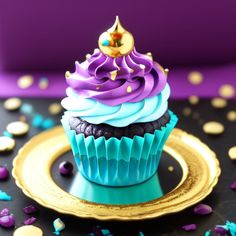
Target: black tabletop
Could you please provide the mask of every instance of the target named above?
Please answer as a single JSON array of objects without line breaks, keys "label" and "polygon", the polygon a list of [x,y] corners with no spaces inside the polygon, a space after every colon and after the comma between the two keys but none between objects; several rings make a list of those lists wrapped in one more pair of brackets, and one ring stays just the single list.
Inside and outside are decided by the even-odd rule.
[{"label": "black tabletop", "polygon": [[[179,119],[177,127],[182,129],[197,136],[215,152],[220,162],[222,173],[218,183],[211,194],[201,202],[211,205],[213,209],[213,213],[206,216],[201,216],[193,214],[193,206],[179,213],[173,214],[150,220],[121,222],[117,221],[101,221],[90,219],[83,219],[68,215],[64,215],[39,205],[31,199],[25,196],[22,192],[16,185],[12,176],[6,181],[0,181],[0,189],[5,191],[13,197],[11,202],[0,201],[0,210],[6,207],[14,214],[16,222],[16,227],[23,225],[23,222],[27,217],[22,209],[27,205],[34,204],[39,208],[39,212],[33,215],[37,218],[35,225],[41,228],[46,236],[54,235],[52,222],[57,218],[61,218],[67,227],[61,234],[66,236],[87,235],[92,232],[94,227],[98,225],[111,231],[113,235],[124,236],[138,236],[141,230],[145,236],[158,235],[189,235],[190,233],[184,232],[180,226],[193,223],[197,224],[197,230],[190,235],[204,235],[205,231],[213,227],[217,224],[223,224],[228,220],[236,222],[236,192],[230,189],[230,184],[236,180],[236,162],[233,162],[228,156],[228,152],[229,148],[236,145],[236,123],[226,120],[227,111],[236,109],[236,101],[229,101],[228,106],[223,109],[216,109],[212,107],[209,100],[200,100],[200,103],[196,105],[190,105],[188,101],[170,101],[170,108],[178,115]],[[12,162],[18,151],[28,139],[43,130],[31,127],[30,131],[27,136],[16,138],[16,146],[13,152],[4,154],[0,153],[0,165],[6,165],[10,171],[12,168]],[[50,99],[23,99],[24,102],[32,105],[37,113],[44,115],[44,117],[52,117],[49,113],[48,112],[48,105],[57,100]],[[21,114],[19,111],[13,112],[6,111],[3,107],[3,100],[0,101],[0,134],[4,131],[9,122],[18,120]],[[204,133],[202,129],[202,123],[212,120],[221,122],[225,127],[224,133],[219,136],[210,136]],[[15,229],[4,229],[0,227],[0,236],[12,235]],[[182,111],[187,107],[191,109],[191,114],[184,116]],[[58,183],[62,188],[66,181],[62,178],[57,178]],[[60,125],[60,115],[53,117],[56,123]],[[170,183],[172,178],[167,178]],[[55,172],[57,171],[55,166]]]}]

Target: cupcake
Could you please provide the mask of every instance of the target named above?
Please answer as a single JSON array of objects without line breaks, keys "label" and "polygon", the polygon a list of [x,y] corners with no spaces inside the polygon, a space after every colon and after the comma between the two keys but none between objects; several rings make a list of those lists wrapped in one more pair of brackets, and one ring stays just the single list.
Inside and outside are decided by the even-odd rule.
[{"label": "cupcake", "polygon": [[99,49],[95,49],[92,55],[87,54],[84,63],[75,62],[75,73],[66,72],[66,81],[69,86],[66,90],[67,97],[62,100],[62,106],[66,109],[61,121],[69,140],[78,170],[84,177],[93,182],[109,186],[126,186],[141,183],[153,176],[157,171],[163,147],[169,135],[177,122],[177,117],[168,108],[168,99],[170,95],[170,88],[167,82],[167,74],[168,70],[164,70],[157,62],[153,61],[151,53],[143,54],[137,52],[134,46],[134,40],[132,35],[122,27],[117,16],[113,26],[99,37]]}]

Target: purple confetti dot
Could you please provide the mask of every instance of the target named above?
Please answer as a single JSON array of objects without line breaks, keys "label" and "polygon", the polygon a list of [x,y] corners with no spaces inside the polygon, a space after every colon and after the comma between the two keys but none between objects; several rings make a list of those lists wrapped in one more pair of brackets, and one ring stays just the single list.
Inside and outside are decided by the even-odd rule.
[{"label": "purple confetti dot", "polygon": [[8,208],[4,208],[0,213],[0,217],[6,216],[11,214],[10,213],[10,212]]},{"label": "purple confetti dot", "polygon": [[23,210],[25,214],[30,214],[34,213],[38,211],[38,208],[33,205],[30,205],[25,207],[24,206]]},{"label": "purple confetti dot", "polygon": [[211,213],[212,213],[212,209],[209,205],[203,204],[198,204],[193,210],[195,214],[202,215],[207,215]]},{"label": "purple confetti dot", "polygon": [[6,180],[9,176],[9,172],[7,168],[3,166],[0,166],[0,180]]},{"label": "purple confetti dot", "polygon": [[68,176],[72,174],[73,168],[73,164],[71,162],[67,161],[64,161],[60,163],[59,167],[59,171],[61,175]]},{"label": "purple confetti dot", "polygon": [[195,231],[197,228],[196,224],[187,224],[189,225],[185,225],[181,227],[183,230],[188,231]]},{"label": "purple confetti dot", "polygon": [[9,228],[14,226],[15,224],[15,220],[13,214],[10,215],[1,217],[0,218],[0,226],[4,227],[5,228]]},{"label": "purple confetti dot", "polygon": [[222,227],[218,226],[216,226],[214,230],[218,235],[219,233],[219,236],[222,235],[224,235],[228,233],[228,231]]},{"label": "purple confetti dot", "polygon": [[24,225],[31,225],[35,223],[37,219],[38,218],[32,217],[29,218],[25,220],[24,221]]},{"label": "purple confetti dot", "polygon": [[236,181],[234,182],[230,185],[230,187],[232,190],[236,190]]}]

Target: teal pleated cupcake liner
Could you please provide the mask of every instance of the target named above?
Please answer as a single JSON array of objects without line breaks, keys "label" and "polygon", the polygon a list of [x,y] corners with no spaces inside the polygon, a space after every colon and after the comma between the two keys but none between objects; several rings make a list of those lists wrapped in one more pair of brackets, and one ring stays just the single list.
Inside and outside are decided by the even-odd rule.
[{"label": "teal pleated cupcake liner", "polygon": [[177,123],[178,119],[173,112],[169,111],[170,117],[170,121],[159,130],[155,130],[154,134],[146,133],[144,137],[138,136],[134,136],[133,138],[123,137],[119,139],[112,137],[107,140],[103,137],[95,138],[92,136],[85,137],[84,134],[78,134],[73,130],[70,129],[68,121],[71,112],[65,112],[61,121],[69,140],[77,167],[81,174],[89,180],[96,183],[109,186],[126,186],[141,183],[148,179],[156,173],[164,145],[169,135]]}]

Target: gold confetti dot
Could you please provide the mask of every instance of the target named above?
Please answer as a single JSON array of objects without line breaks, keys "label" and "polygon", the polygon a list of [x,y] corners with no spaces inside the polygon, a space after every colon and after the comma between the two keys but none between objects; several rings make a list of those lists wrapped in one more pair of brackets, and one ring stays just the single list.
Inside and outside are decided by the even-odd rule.
[{"label": "gold confetti dot", "polygon": [[145,65],[141,64],[139,65],[142,70],[146,69],[145,68]]},{"label": "gold confetti dot", "polygon": [[25,75],[23,76],[22,76],[18,79],[17,83],[18,87],[22,89],[26,89],[30,87],[33,83],[33,76],[29,75]]},{"label": "gold confetti dot", "polygon": [[6,128],[6,130],[10,133],[15,136],[19,136],[24,135],[27,133],[28,133],[29,129],[29,125],[27,123],[19,121],[14,121],[16,122],[9,123]]},{"label": "gold confetti dot", "polygon": [[167,69],[164,69],[165,74],[167,75],[169,73],[169,69],[165,68]]},{"label": "gold confetti dot", "polygon": [[197,96],[194,95],[190,96],[188,100],[190,101],[188,102],[192,105],[195,105],[199,103],[199,97]]},{"label": "gold confetti dot", "polygon": [[198,71],[194,71],[190,73],[189,72],[188,79],[191,84],[197,85],[201,83],[202,83],[203,79],[203,75],[199,72]]},{"label": "gold confetti dot", "polygon": [[13,236],[43,236],[43,232],[40,228],[33,225],[25,225],[23,226],[22,226],[18,228],[14,231]]},{"label": "gold confetti dot", "polygon": [[70,75],[71,75],[69,71],[66,71],[65,76],[66,79],[70,77]]},{"label": "gold confetti dot", "polygon": [[87,60],[91,58],[91,54],[86,54],[86,60]]},{"label": "gold confetti dot", "polygon": [[57,115],[61,113],[62,111],[62,107],[60,103],[54,103],[50,104],[48,108],[48,112],[52,115]]},{"label": "gold confetti dot", "polygon": [[224,84],[226,85],[222,85],[219,89],[219,91],[218,91],[220,96],[226,98],[230,98],[234,96],[235,94],[235,90],[233,86],[229,84]]},{"label": "gold confetti dot", "polygon": [[129,86],[127,88],[127,93],[131,93],[132,92],[132,88],[133,87]]},{"label": "gold confetti dot", "polygon": [[231,147],[228,152],[228,154],[230,158],[230,159],[235,160],[236,160],[236,146],[232,147]]},{"label": "gold confetti dot", "polygon": [[14,149],[15,145],[15,140],[9,137],[5,136],[1,136],[0,139],[0,152],[10,151]]},{"label": "gold confetti dot", "polygon": [[236,111],[232,111],[234,110],[230,111],[227,113],[227,119],[232,122],[235,122],[236,120]]},{"label": "gold confetti dot", "polygon": [[17,98],[11,98],[7,99],[4,103],[4,108],[10,111],[16,110],[19,109],[22,103],[21,99]]},{"label": "gold confetti dot", "polygon": [[27,120],[26,116],[22,115],[19,117],[19,121],[24,122],[28,121]]},{"label": "gold confetti dot", "polygon": [[183,108],[183,111],[182,112],[184,116],[190,116],[192,112],[191,108],[187,107]]},{"label": "gold confetti dot", "polygon": [[174,167],[172,166],[168,166],[168,170],[169,172],[173,172],[174,171]]},{"label": "gold confetti dot", "polygon": [[112,80],[114,81],[115,80],[117,75],[117,71],[116,70],[111,72],[110,71],[111,79]]},{"label": "gold confetti dot", "polygon": [[223,133],[224,131],[224,127],[221,123],[213,121],[212,121],[205,123],[203,126],[203,131],[207,134],[214,135],[218,135]]},{"label": "gold confetti dot", "polygon": [[211,105],[215,108],[220,109],[221,108],[225,108],[227,105],[227,100],[222,98],[213,98],[211,101]]}]

